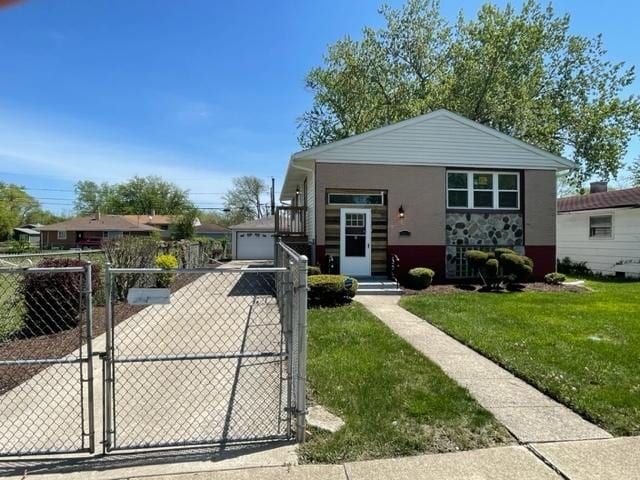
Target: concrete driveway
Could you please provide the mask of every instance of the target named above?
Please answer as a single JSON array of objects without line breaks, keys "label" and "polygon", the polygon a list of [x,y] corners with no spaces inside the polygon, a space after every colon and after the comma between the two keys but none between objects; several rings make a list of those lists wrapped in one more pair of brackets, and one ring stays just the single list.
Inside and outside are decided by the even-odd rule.
[{"label": "concrete driveway", "polygon": [[[115,446],[123,448],[191,443],[227,442],[241,440],[284,437],[287,433],[286,402],[286,362],[275,356],[237,359],[234,354],[252,352],[280,352],[282,340],[279,311],[273,292],[273,280],[270,274],[229,272],[221,270],[199,276],[173,294],[169,305],[155,305],[147,307],[118,324],[115,330],[114,404],[115,408]],[[77,364],[52,366],[0,397],[0,451],[18,451],[68,450],[81,445],[80,388]],[[102,438],[102,402],[101,363],[96,359],[94,367],[96,443]],[[94,351],[103,351],[105,339],[103,335],[94,339]],[[229,358],[210,359],[211,354],[228,354]],[[175,357],[196,355],[206,358],[182,359]]]}]

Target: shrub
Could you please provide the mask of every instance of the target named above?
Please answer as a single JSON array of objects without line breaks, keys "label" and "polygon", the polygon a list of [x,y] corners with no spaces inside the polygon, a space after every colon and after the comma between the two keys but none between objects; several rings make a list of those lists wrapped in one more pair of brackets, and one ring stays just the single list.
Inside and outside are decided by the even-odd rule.
[{"label": "shrub", "polygon": [[503,253],[500,257],[499,261],[502,268],[503,274],[507,275],[513,281],[518,281],[518,282],[526,280],[531,274],[533,270],[533,263],[530,258],[515,254]]},{"label": "shrub", "polygon": [[475,268],[480,268],[485,265],[489,257],[488,253],[483,251],[477,250],[467,250],[465,253],[465,257],[470,265]]},{"label": "shrub", "polygon": [[495,278],[497,278],[499,274],[499,262],[497,259],[493,258],[488,260],[487,261],[485,265],[486,272],[488,277]]},{"label": "shrub", "polygon": [[[309,306],[316,307],[329,307],[343,305],[349,303],[354,296],[358,287],[358,283],[355,279],[341,275],[313,275],[308,278],[308,300]],[[352,280],[350,288],[345,287],[345,281],[348,279]]]},{"label": "shrub", "polygon": [[308,269],[308,274],[309,276],[320,275],[322,274],[320,267],[316,266],[309,266]]},{"label": "shrub", "polygon": [[[82,292],[84,288],[84,275],[76,272],[44,272],[26,274],[22,277],[19,290],[24,299],[25,308],[23,333],[27,336],[33,336],[48,335],[76,327],[79,322],[82,305]],[[80,260],[68,258],[54,258],[41,261],[37,266],[45,268],[74,267],[85,267],[85,262]],[[100,269],[98,265],[92,264],[91,270],[92,278],[92,290],[97,293],[100,288]]]},{"label": "shrub", "polygon": [[[164,270],[172,270],[178,268],[178,261],[176,257],[172,255],[168,254],[164,254],[156,257],[155,262],[156,266]],[[172,282],[176,274],[170,273],[163,273],[157,275],[156,284],[158,287],[167,288]]]},{"label": "shrub", "polygon": [[497,247],[493,252],[496,259],[500,260],[501,256],[507,254],[514,255],[518,255],[516,252],[510,249],[501,247]]},{"label": "shrub", "polygon": [[420,267],[410,269],[407,276],[407,286],[412,289],[417,290],[421,290],[426,288],[430,286],[432,282],[435,272],[428,268]]},{"label": "shrub", "polygon": [[549,284],[558,285],[562,283],[566,280],[566,276],[561,273],[553,272],[545,275],[544,278],[545,283]]},{"label": "shrub", "polygon": [[557,265],[557,271],[566,275],[587,276],[593,275],[593,271],[587,267],[587,262],[573,262],[569,257],[565,257],[561,260],[562,261],[558,260]]}]

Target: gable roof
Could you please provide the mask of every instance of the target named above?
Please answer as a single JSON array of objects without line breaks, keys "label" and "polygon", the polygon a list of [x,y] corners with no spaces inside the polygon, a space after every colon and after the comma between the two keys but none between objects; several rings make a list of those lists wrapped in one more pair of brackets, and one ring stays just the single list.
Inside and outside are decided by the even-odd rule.
[{"label": "gable roof", "polygon": [[450,167],[487,168],[541,169],[561,171],[574,168],[575,164],[569,160],[550,153],[486,126],[444,109],[440,109],[426,114],[293,154],[290,160],[281,196],[281,200],[290,199],[301,174],[297,167],[308,168],[308,162],[407,165],[426,165]]},{"label": "gable roof", "polygon": [[98,216],[94,215],[73,218],[68,220],[41,227],[39,231],[124,231],[128,232],[145,231],[159,231],[159,229],[142,223],[138,224],[121,215],[110,215],[102,214]]},{"label": "gable roof", "polygon": [[39,231],[24,227],[16,227],[12,229],[16,232],[17,232],[32,236],[40,236],[40,232]]},{"label": "gable roof", "polygon": [[557,209],[559,213],[566,212],[603,209],[633,207],[640,207],[640,187],[633,188],[581,195],[557,199]]},{"label": "gable roof", "polygon": [[235,230],[240,230],[271,231],[275,231],[275,216],[270,216],[266,217],[261,217],[263,218],[248,221],[235,225],[231,226],[230,229]]}]

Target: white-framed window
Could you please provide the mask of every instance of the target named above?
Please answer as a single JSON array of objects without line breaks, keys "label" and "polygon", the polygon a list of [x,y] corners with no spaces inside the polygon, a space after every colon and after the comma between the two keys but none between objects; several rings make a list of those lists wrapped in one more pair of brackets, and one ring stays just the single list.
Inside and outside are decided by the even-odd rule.
[{"label": "white-framed window", "polygon": [[462,171],[452,170],[447,172],[447,208],[472,209],[520,209],[520,177],[519,172],[504,172]]},{"label": "white-framed window", "polygon": [[110,239],[118,239],[123,237],[123,232],[121,231],[108,231],[107,234],[107,238]]},{"label": "white-framed window", "polygon": [[67,238],[67,232],[65,231],[57,231],[57,239],[60,240],[66,240]]},{"label": "white-framed window", "polygon": [[595,216],[589,216],[589,238],[612,238],[612,215],[599,215]]},{"label": "white-framed window", "polygon": [[385,192],[373,193],[357,193],[341,192],[339,193],[329,193],[327,198],[328,204],[349,205],[385,205]]}]

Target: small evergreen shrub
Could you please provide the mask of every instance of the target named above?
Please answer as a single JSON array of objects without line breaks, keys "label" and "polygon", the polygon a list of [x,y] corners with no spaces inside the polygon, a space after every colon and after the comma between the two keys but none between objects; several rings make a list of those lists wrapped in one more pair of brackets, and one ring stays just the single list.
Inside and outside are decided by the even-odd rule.
[{"label": "small evergreen shrub", "polygon": [[569,257],[565,257],[561,260],[558,260],[557,265],[557,269],[558,273],[562,273],[567,275],[584,276],[588,276],[593,275],[593,271],[587,267],[587,262],[573,262]]},{"label": "small evergreen shrub", "polygon": [[545,283],[554,285],[558,285],[562,283],[566,280],[566,276],[564,274],[556,272],[552,272],[545,275],[544,278]]},{"label": "small evergreen shrub", "polygon": [[[168,254],[164,254],[156,257],[155,262],[156,267],[160,268],[164,270],[173,270],[178,268],[178,261],[176,257],[172,255]],[[171,284],[176,274],[170,273],[163,273],[157,275],[156,280],[156,287],[167,288]]]},{"label": "small evergreen shrub", "polygon": [[[79,323],[85,279],[84,274],[75,272],[43,272],[26,274],[22,277],[19,291],[24,299],[24,320],[23,335],[28,336],[48,335],[76,327]],[[77,259],[67,258],[54,258],[41,261],[37,266],[44,268],[75,267],[85,267],[85,262]],[[92,292],[98,292],[100,288],[100,269],[98,265],[92,264],[91,268],[92,284]]]},{"label": "small evergreen shrub", "polygon": [[408,272],[406,282],[408,287],[415,290],[421,290],[426,288],[430,286],[432,282],[435,272],[429,268],[421,267],[413,268]]},{"label": "small evergreen shrub", "polygon": [[534,264],[532,259],[523,255],[518,254],[512,250],[507,248],[496,248],[493,252],[488,252],[477,250],[468,250],[464,253],[468,263],[478,274],[487,288],[493,290],[499,289],[513,282],[521,282],[527,280],[533,272]]},{"label": "small evergreen shrub", "polygon": [[[355,295],[358,288],[358,283],[355,279],[341,275],[324,275],[313,275],[308,277],[308,304],[312,307],[330,307],[348,304]],[[352,282],[350,287],[345,286],[345,281],[348,279]]]},{"label": "small evergreen shrub", "polygon": [[308,276],[320,275],[322,274],[321,270],[319,266],[309,266],[308,269]]}]

